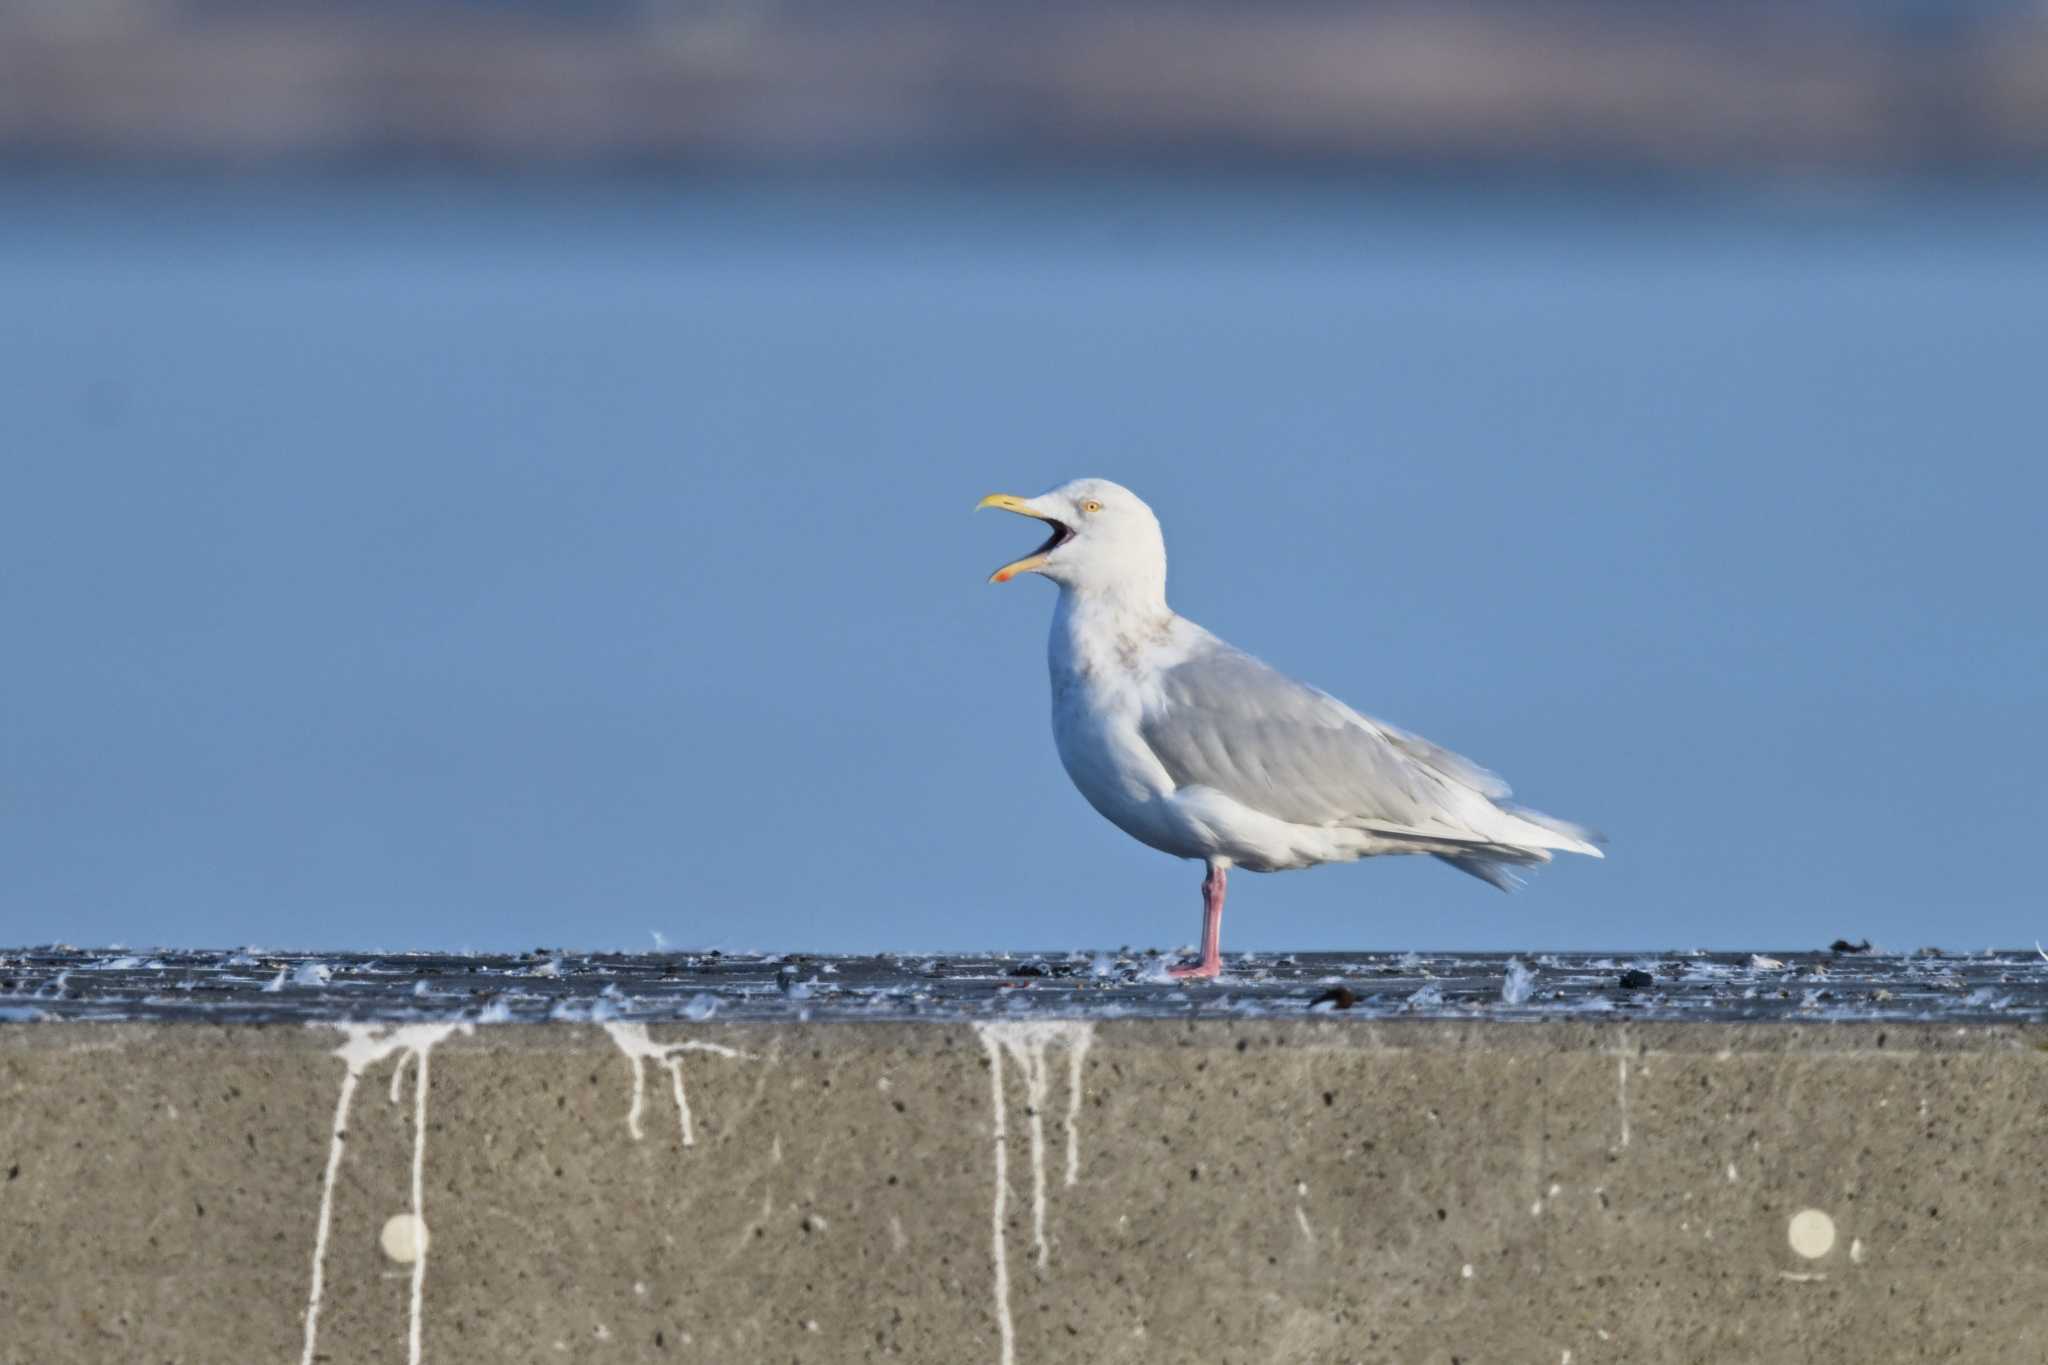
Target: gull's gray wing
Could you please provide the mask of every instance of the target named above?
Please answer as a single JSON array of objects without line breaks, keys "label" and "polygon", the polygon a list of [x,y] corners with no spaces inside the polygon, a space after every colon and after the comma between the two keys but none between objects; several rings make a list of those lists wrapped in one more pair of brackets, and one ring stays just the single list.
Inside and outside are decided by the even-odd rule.
[{"label": "gull's gray wing", "polygon": [[1160,673],[1158,699],[1140,721],[1140,734],[1178,786],[1204,785],[1268,816],[1307,826],[1373,828],[1390,833],[1487,841],[1493,800],[1510,792],[1500,778],[1454,753],[1362,715],[1324,694],[1213,638],[1205,649]]}]

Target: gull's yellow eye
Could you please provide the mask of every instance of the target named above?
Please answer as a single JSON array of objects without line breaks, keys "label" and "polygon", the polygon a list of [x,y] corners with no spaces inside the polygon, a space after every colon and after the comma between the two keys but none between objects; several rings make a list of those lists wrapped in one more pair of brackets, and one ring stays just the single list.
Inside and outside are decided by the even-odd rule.
[{"label": "gull's yellow eye", "polygon": [[1087,500],[1082,503],[1082,510],[1087,513],[1092,513],[1099,512],[1103,506],[1099,501],[1093,500]]}]

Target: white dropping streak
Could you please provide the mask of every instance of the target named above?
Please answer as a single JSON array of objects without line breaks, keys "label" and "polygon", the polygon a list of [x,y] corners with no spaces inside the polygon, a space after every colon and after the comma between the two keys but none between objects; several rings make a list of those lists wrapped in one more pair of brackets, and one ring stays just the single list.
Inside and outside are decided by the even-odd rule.
[{"label": "white dropping streak", "polygon": [[1085,1025],[1068,1036],[1069,1072],[1069,1102],[1066,1120],[1067,1158],[1064,1184],[1070,1188],[1077,1185],[1079,1174],[1078,1128],[1082,1101],[1083,1064],[1093,1040],[1093,1025]]},{"label": "white dropping streak", "polygon": [[[428,1055],[433,1047],[454,1033],[473,1032],[473,1024],[467,1020],[404,1025],[340,1024],[347,1037],[335,1053],[347,1065],[335,1108],[316,1231],[301,1365],[314,1365],[319,1314],[324,1291],[324,1260],[331,1229],[334,1191],[343,1153],[347,1120],[357,1086],[367,1068],[396,1052],[399,1059],[393,1071],[390,1099],[397,1102],[405,1062],[415,1060],[418,1066],[415,1099],[411,1213],[423,1228],[423,1185]],[[418,1365],[422,1357],[423,1291],[426,1251],[423,1241],[412,1271],[408,1349],[408,1365]]]},{"label": "white dropping streak", "polygon": [[1620,1125],[1619,1147],[1626,1148],[1630,1145],[1630,1128],[1628,1098],[1629,1062],[1625,1055],[1618,1058],[1618,1074]]},{"label": "white dropping streak", "polygon": [[629,1133],[636,1142],[644,1137],[641,1120],[644,1106],[645,1063],[651,1060],[661,1065],[669,1072],[678,1113],[681,1142],[684,1147],[694,1146],[694,1127],[683,1079],[681,1054],[695,1050],[733,1059],[745,1055],[734,1049],[720,1044],[691,1040],[662,1044],[651,1041],[646,1023],[606,1021],[603,1026],[614,1043],[629,1061],[633,1076],[632,1096],[627,1118]]},{"label": "white dropping streak", "polygon": [[343,1150],[345,1122],[360,1075],[352,1062],[343,1079],[331,1128],[330,1149],[326,1165],[316,1231],[308,1304],[305,1314],[305,1326],[301,1365],[312,1365],[316,1345],[319,1313],[324,1290],[324,1259],[330,1232],[333,1192]]},{"label": "white dropping streak", "polygon": [[1003,1060],[1006,1054],[1015,1061],[1025,1084],[1033,1172],[1033,1249],[1038,1266],[1045,1267],[1050,1257],[1045,1231],[1047,1202],[1044,1142],[1044,1111],[1049,1085],[1047,1054],[1052,1045],[1064,1044],[1069,1054],[1069,1101],[1066,1119],[1067,1153],[1066,1185],[1074,1186],[1079,1178],[1078,1132],[1085,1056],[1093,1040],[1093,1024],[1081,1021],[1033,1021],[976,1022],[975,1027],[989,1058],[991,1074],[995,1185],[992,1219],[992,1257],[1002,1365],[1014,1362],[1014,1326],[1010,1306],[1008,1262],[1005,1231],[1008,1197],[1007,1107],[1004,1093]]},{"label": "white dropping streak", "polygon": [[1044,1145],[1044,1104],[1048,1086],[1045,1048],[1027,1046],[1015,1056],[1025,1081],[1033,1181],[1033,1252],[1038,1265],[1042,1268],[1047,1264],[1048,1250],[1045,1234],[1046,1200],[1046,1179]]},{"label": "white dropping streak", "polygon": [[[414,1147],[411,1176],[411,1211],[415,1226],[423,1230],[425,1226],[423,1212],[425,1133],[429,1083],[429,1054],[426,1049],[401,1055],[393,1071],[391,1101],[397,1102],[400,1082],[408,1058],[416,1058],[415,1079]],[[422,1356],[423,1287],[427,1260],[426,1239],[420,1238],[412,1264],[410,1291],[410,1321],[408,1359],[416,1365]]]},{"label": "white dropping streak", "polygon": [[992,1260],[995,1306],[999,1332],[1001,1365],[1014,1365],[1014,1326],[1011,1311],[1005,1229],[1008,1196],[1006,1111],[1003,1088],[1000,1045],[987,1025],[977,1024],[976,1028],[990,1061],[995,1192],[992,1210]]}]

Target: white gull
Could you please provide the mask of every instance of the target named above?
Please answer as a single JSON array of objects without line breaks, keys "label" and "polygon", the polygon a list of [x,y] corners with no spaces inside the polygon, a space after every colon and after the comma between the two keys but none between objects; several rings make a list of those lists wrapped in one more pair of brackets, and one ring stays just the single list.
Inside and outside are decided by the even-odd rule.
[{"label": "white gull", "polygon": [[993,493],[979,503],[1048,522],[1053,534],[1035,553],[997,569],[991,582],[1035,572],[1060,586],[1049,643],[1054,736],[1061,761],[1076,787],[1097,811],[1133,838],[1169,854],[1206,862],[1201,959],[1173,970],[1179,976],[1214,977],[1220,970],[1220,920],[1229,868],[1270,872],[1386,854],[1429,854],[1506,891],[1515,884],[1515,867],[1550,862],[1553,849],[1602,857],[1591,831],[1511,803],[1502,779],[1456,754],[1357,712],[1334,697],[1289,678],[1174,612],[1165,601],[1166,557],[1162,532],[1152,510],[1132,492],[1106,480],[1082,478],[1030,499]]}]

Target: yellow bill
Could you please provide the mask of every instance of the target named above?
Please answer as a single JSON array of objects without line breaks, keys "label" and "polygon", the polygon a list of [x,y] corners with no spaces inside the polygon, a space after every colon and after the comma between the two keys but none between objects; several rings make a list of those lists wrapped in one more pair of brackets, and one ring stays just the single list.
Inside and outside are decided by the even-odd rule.
[{"label": "yellow bill", "polygon": [[991,494],[980,500],[975,510],[996,508],[1046,522],[1054,528],[1051,537],[1033,553],[998,568],[989,578],[991,583],[1004,583],[1019,574],[1040,571],[1047,562],[1050,552],[1072,535],[1072,530],[1059,520],[1036,509],[1029,500],[1008,494]]}]

